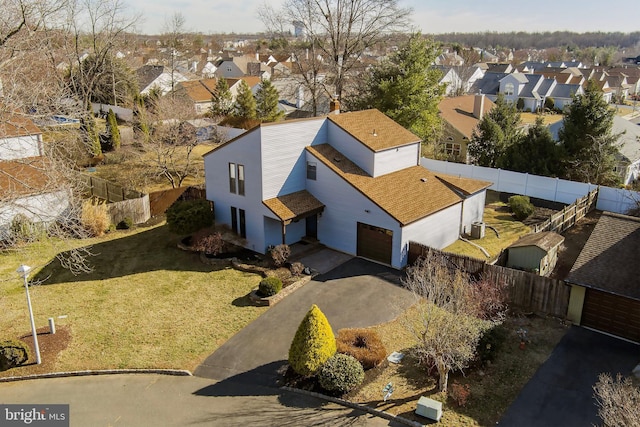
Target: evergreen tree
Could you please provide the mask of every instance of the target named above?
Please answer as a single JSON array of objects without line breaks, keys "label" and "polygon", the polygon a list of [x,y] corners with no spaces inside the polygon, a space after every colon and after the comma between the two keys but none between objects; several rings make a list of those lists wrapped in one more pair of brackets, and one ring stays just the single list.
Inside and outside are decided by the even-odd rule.
[{"label": "evergreen tree", "polygon": [[559,133],[559,137],[564,153],[566,171],[565,178],[590,182],[595,184],[612,185],[616,184],[619,180],[613,171],[616,151],[615,142],[618,136],[612,134],[613,121],[615,112],[605,100],[600,90],[594,81],[589,81],[583,95],[573,95],[572,102],[564,118],[564,123]]},{"label": "evergreen tree", "polygon": [[87,149],[91,155],[98,156],[102,154],[102,151],[99,137],[91,104],[89,102],[87,112],[81,120],[81,127],[80,127]]},{"label": "evergreen tree", "polygon": [[506,148],[505,157],[503,164],[504,168],[514,171],[552,177],[556,177],[562,175],[562,164],[560,156],[561,152],[560,148],[551,134],[547,125],[545,125],[543,117],[538,117],[534,126],[530,126],[526,134],[512,145]]},{"label": "evergreen tree", "polygon": [[442,127],[437,106],[444,93],[446,87],[440,84],[441,72],[431,66],[440,52],[433,40],[423,37],[420,32],[411,35],[407,43],[403,46],[386,61],[372,67],[368,75],[364,78],[362,86],[356,95],[345,100],[350,109],[358,110],[376,108],[427,142],[435,143],[439,138]]},{"label": "evergreen tree", "polygon": [[234,116],[245,119],[256,119],[256,101],[250,88],[247,83],[243,80],[241,80],[239,89],[234,107]]},{"label": "evergreen tree", "polygon": [[290,347],[288,360],[291,367],[298,374],[307,376],[315,374],[329,358],[336,353],[336,341],[331,326],[322,311],[314,304],[301,322],[298,328]]},{"label": "evergreen tree", "polygon": [[494,108],[481,119],[476,130],[473,131],[472,138],[468,147],[468,151],[475,164],[487,167],[505,167],[507,162],[505,158],[505,154],[508,148],[518,143],[522,137],[521,131],[519,129],[521,123],[520,118],[520,114],[517,110],[515,104],[506,102],[502,93],[499,93]]},{"label": "evergreen tree", "polygon": [[121,144],[121,137],[117,122],[116,116],[112,109],[110,108],[107,116],[106,127],[107,134],[110,142],[110,146],[115,150],[119,149]]},{"label": "evergreen tree", "polygon": [[144,98],[142,96],[138,96],[134,99],[133,120],[133,127],[134,131],[137,135],[136,136],[142,139],[141,143],[145,144],[149,142],[150,137],[150,133],[149,126],[147,120],[147,112]]},{"label": "evergreen tree", "polygon": [[226,78],[218,78],[216,86],[216,90],[212,98],[212,104],[211,111],[212,115],[217,116],[226,116],[232,113],[234,105],[232,92],[231,94]]},{"label": "evergreen tree", "polygon": [[279,94],[277,90],[270,80],[264,80],[262,83],[256,94],[256,114],[258,119],[264,122],[273,122],[281,119],[284,115],[284,111],[279,108]]}]

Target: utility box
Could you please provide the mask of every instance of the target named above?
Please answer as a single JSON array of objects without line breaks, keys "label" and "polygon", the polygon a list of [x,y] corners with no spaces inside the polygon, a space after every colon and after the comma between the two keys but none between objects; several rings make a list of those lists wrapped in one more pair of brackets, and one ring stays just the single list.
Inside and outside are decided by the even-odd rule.
[{"label": "utility box", "polygon": [[417,404],[417,409],[416,407],[415,413],[421,416],[437,421],[439,421],[442,415],[442,403],[434,400],[427,397],[421,396]]},{"label": "utility box", "polygon": [[485,235],[485,223],[483,222],[476,221],[471,223],[471,237],[475,239],[480,239],[484,237]]}]

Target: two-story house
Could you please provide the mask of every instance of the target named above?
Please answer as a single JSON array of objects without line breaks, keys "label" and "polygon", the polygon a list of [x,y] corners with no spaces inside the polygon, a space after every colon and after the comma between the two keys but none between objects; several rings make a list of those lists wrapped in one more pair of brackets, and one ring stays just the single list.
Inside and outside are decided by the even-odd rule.
[{"label": "two-story house", "polygon": [[370,259],[399,268],[406,266],[409,240],[442,249],[457,240],[460,234],[470,231],[472,222],[482,221],[486,189],[492,183],[431,173],[420,165],[420,139],[377,110],[368,110],[340,114],[335,112],[325,117],[262,124],[205,154],[206,198],[214,203],[216,223],[228,225],[246,240],[246,247],[260,253],[265,253],[271,245],[296,243],[306,236],[336,250]]}]

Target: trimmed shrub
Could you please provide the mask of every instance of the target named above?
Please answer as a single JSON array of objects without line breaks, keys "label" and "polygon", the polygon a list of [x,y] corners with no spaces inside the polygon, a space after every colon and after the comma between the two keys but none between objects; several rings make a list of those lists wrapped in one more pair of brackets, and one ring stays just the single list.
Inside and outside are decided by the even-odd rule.
[{"label": "trimmed shrub", "polygon": [[275,295],[281,291],[283,285],[281,280],[277,277],[267,277],[261,280],[259,284],[258,291],[259,295],[263,297],[267,297]]},{"label": "trimmed shrub", "polygon": [[303,273],[304,269],[304,265],[299,262],[295,262],[291,264],[290,268],[290,272],[292,276],[296,277],[300,276]]},{"label": "trimmed shrub", "polygon": [[554,98],[550,97],[546,97],[544,103],[544,107],[546,110],[555,111],[555,102]]},{"label": "trimmed shrub", "polygon": [[212,231],[208,229],[203,229],[194,234],[191,239],[191,249],[215,256],[224,251],[225,247],[225,241],[224,241],[221,233]]},{"label": "trimmed shrub", "polygon": [[111,221],[105,203],[95,203],[91,200],[87,200],[82,204],[81,223],[83,227],[90,235],[95,237],[103,235],[105,231],[109,228]]},{"label": "trimmed shrub", "polygon": [[358,360],[350,355],[342,354],[335,354],[320,368],[318,375],[318,381],[323,388],[328,391],[336,391],[342,393],[346,393],[352,390],[363,382],[364,378],[364,369]]},{"label": "trimmed shrub", "polygon": [[300,375],[307,376],[314,375],[327,360],[336,353],[336,341],[331,327],[327,319],[320,309],[314,304],[301,322],[297,330],[289,350],[288,360],[289,364],[294,371]]},{"label": "trimmed shrub", "polygon": [[116,229],[122,230],[126,230],[131,228],[133,225],[133,220],[129,217],[125,217],[124,219],[119,222],[116,226]]},{"label": "trimmed shrub", "polygon": [[502,325],[497,325],[485,332],[478,343],[477,350],[477,356],[481,362],[493,361],[500,350],[506,339],[507,335],[506,329]]},{"label": "trimmed shrub", "polygon": [[29,359],[30,354],[29,347],[24,342],[15,340],[5,340],[0,342],[0,371],[4,371],[21,365]]},{"label": "trimmed shrub", "polygon": [[270,250],[270,254],[274,264],[279,267],[285,264],[287,260],[290,255],[290,250],[289,246],[285,244],[281,244],[274,247]]},{"label": "trimmed shrub", "polygon": [[509,197],[509,203],[510,207],[516,218],[521,221],[527,218],[534,213],[535,209],[528,196],[517,195]]},{"label": "trimmed shrub", "polygon": [[170,230],[175,233],[180,234],[189,234],[201,229],[209,227],[213,224],[213,215],[209,201],[202,199],[197,200],[181,201],[174,202],[166,211],[166,219]]},{"label": "trimmed shrub", "polygon": [[518,111],[522,111],[524,108],[525,103],[523,98],[518,98],[516,105],[516,107]]},{"label": "trimmed shrub", "polygon": [[374,368],[384,361],[387,355],[385,347],[376,331],[362,328],[349,328],[339,330],[336,340],[337,342],[337,352],[350,355],[360,362],[364,370]]}]

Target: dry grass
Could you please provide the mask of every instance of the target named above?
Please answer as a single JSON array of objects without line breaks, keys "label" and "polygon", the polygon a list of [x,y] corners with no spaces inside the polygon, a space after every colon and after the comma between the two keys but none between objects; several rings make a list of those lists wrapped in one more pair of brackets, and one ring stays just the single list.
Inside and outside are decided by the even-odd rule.
[{"label": "dry grass", "polygon": [[[348,396],[349,400],[361,403],[394,414],[422,422],[428,421],[414,414],[416,405],[421,396],[428,396],[444,403],[444,412],[440,424],[446,426],[482,426],[495,425],[505,411],[538,368],[549,356],[555,346],[567,330],[558,319],[520,316],[508,319],[502,327],[505,331],[507,337],[502,347],[497,353],[494,362],[487,366],[467,369],[464,376],[458,372],[450,376],[449,385],[455,383],[468,384],[471,392],[467,405],[459,408],[452,400],[447,400],[446,396],[436,391],[436,380],[425,373],[408,354],[399,364],[384,363],[381,367],[368,371],[365,383],[362,387]],[[375,327],[389,352],[396,351],[407,353],[408,349],[414,345],[414,338],[402,325],[418,313],[416,309],[409,309],[395,321]],[[519,349],[519,340],[515,332],[520,326],[528,330],[529,342],[524,350]],[[395,393],[384,403],[382,390],[389,382],[393,383]]]},{"label": "dry grass", "polygon": [[[193,369],[226,340],[264,312],[265,308],[250,306],[247,295],[259,282],[260,276],[227,269],[217,271],[201,262],[196,254],[180,251],[176,246],[178,239],[167,231],[167,227],[162,224],[154,227],[111,233],[101,238],[91,239],[94,271],[87,275],[73,276],[55,261],[46,265],[58,252],[54,246],[41,243],[31,245],[18,252],[0,254],[0,273],[6,280],[0,283],[0,301],[4,310],[0,325],[2,337],[13,338],[30,334],[29,321],[23,286],[14,270],[22,263],[41,268],[37,278],[45,279],[42,285],[32,287],[30,291],[37,327],[46,326],[48,317],[54,317],[61,327],[68,326],[72,337],[68,348],[61,352],[53,367],[52,371],[116,368],[170,368]],[[36,372],[37,366],[28,366],[0,373],[1,376],[24,375]]]},{"label": "dry grass", "polygon": [[521,120],[523,124],[528,124],[533,125],[538,117],[542,117],[545,125],[549,125],[557,122],[563,119],[563,114],[547,114],[541,115],[533,113],[527,112],[522,112],[521,115]]}]

